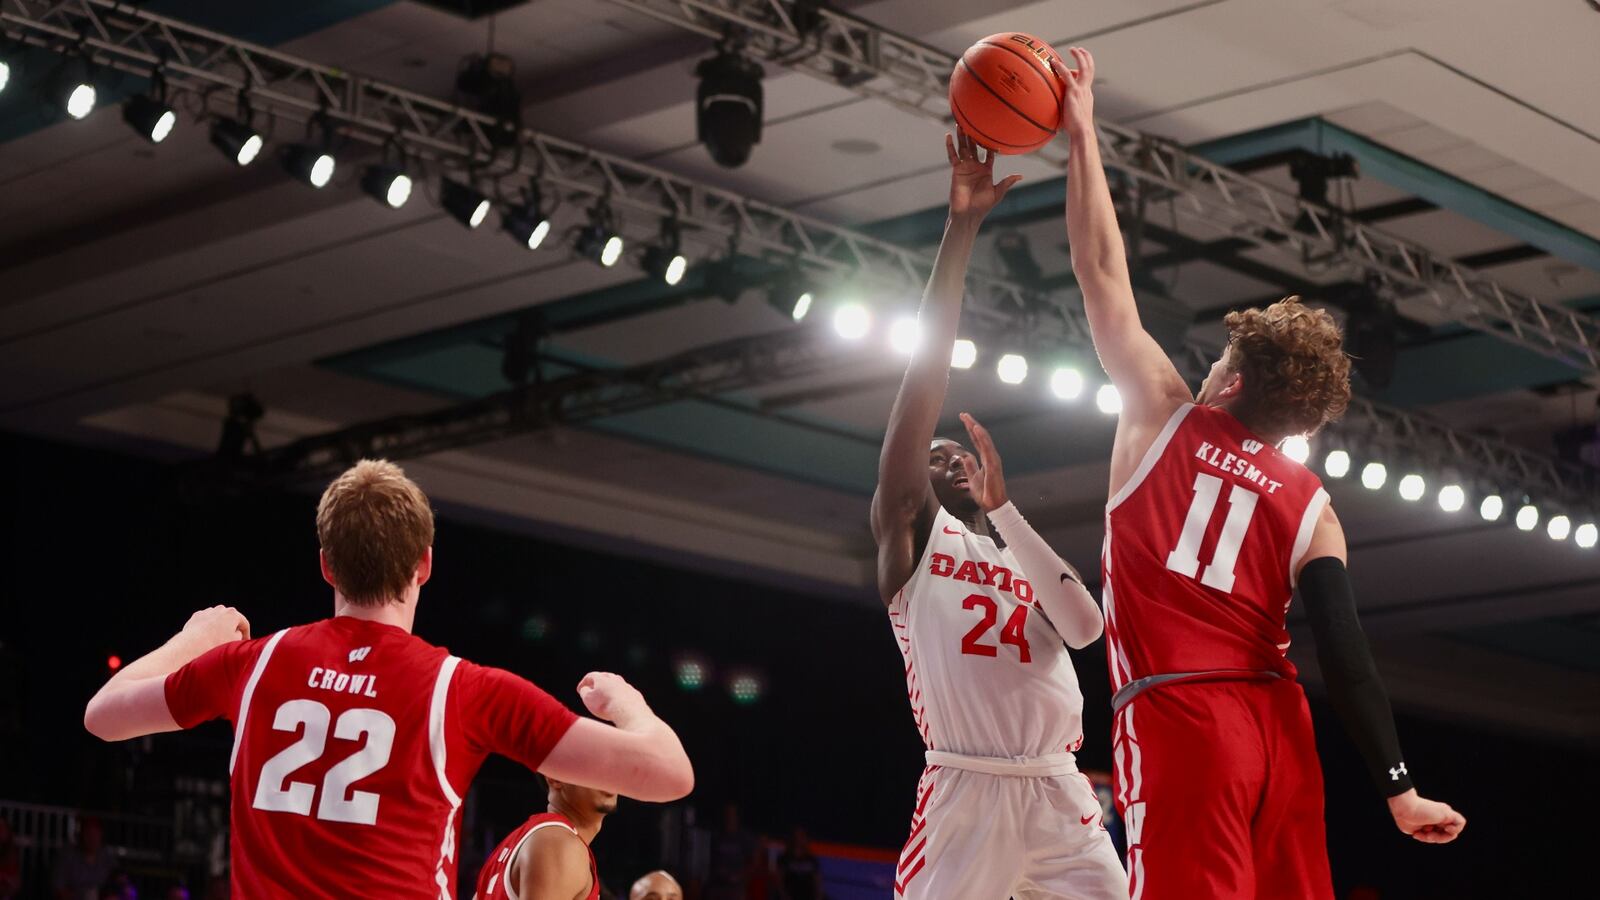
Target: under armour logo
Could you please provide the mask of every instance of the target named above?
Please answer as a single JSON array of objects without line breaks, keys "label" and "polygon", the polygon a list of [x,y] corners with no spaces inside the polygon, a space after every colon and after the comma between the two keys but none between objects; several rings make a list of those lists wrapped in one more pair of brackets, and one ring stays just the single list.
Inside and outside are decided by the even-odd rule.
[{"label": "under armour logo", "polygon": [[1405,764],[1402,762],[1395,768],[1391,768],[1388,770],[1392,781],[1398,781],[1400,775],[1404,774],[1408,774]]},{"label": "under armour logo", "polygon": [[1252,439],[1248,439],[1242,442],[1242,449],[1247,453],[1253,455],[1259,452],[1265,446],[1262,442]]},{"label": "under armour logo", "polygon": [[348,661],[352,663],[365,660],[370,652],[372,647],[368,646],[355,649],[351,651],[348,656]]}]

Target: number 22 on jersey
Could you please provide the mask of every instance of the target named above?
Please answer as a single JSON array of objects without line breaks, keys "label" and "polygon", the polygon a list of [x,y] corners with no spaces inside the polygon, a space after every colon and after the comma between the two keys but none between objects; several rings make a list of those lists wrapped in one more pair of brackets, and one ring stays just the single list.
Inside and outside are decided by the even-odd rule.
[{"label": "number 22 on jersey", "polygon": [[1188,511],[1176,546],[1167,557],[1166,568],[1190,578],[1198,577],[1201,584],[1229,593],[1235,585],[1235,567],[1259,497],[1257,493],[1238,484],[1232,486],[1228,496],[1229,508],[1210,561],[1203,569],[1199,556],[1201,544],[1219,501],[1223,480],[1207,473],[1197,473],[1193,487],[1194,498]]},{"label": "number 22 on jersey", "polygon": [[[328,770],[323,780],[316,816],[325,821],[372,825],[376,823],[380,797],[376,793],[351,789],[352,784],[381,770],[389,761],[395,733],[395,721],[381,710],[358,708],[345,710],[334,724],[334,738],[350,741],[366,738],[361,748]],[[303,728],[301,737],[262,765],[252,806],[260,810],[310,815],[317,787],[310,783],[287,780],[297,770],[321,757],[325,751],[331,716],[327,706],[315,700],[299,699],[286,702],[275,713],[272,729],[292,733]]]}]

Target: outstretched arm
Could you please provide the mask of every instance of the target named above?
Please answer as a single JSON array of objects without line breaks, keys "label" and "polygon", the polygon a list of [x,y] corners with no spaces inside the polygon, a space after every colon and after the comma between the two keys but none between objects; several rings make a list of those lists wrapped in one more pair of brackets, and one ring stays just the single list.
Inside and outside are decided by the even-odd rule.
[{"label": "outstretched arm", "polygon": [[957,333],[967,267],[982,219],[1021,177],[1013,174],[996,184],[993,180],[994,153],[987,154],[959,130],[955,137],[946,136],[946,147],[951,169],[950,215],[930,280],[925,290],[918,317],[920,334],[892,409],[880,457],[879,480],[871,505],[871,525],[878,548],[878,581],[881,595],[887,603],[910,576],[913,565],[914,526],[929,508],[931,493],[928,474],[928,452],[946,394],[950,356]]},{"label": "outstretched arm", "polygon": [[1084,306],[1098,356],[1123,401],[1122,421],[1132,427],[1159,430],[1178,406],[1193,399],[1190,391],[1165,352],[1143,328],[1133,294],[1124,245],[1102,162],[1093,119],[1094,60],[1086,49],[1069,49],[1078,69],[1069,69],[1057,58],[1051,64],[1065,85],[1062,122],[1070,142],[1067,176],[1066,223],[1074,272],[1083,295]]},{"label": "outstretched arm", "polygon": [[1370,774],[1385,796],[1398,829],[1422,842],[1439,843],[1452,842],[1465,826],[1465,818],[1446,804],[1422,798],[1413,787],[1401,753],[1392,710],[1358,619],[1346,565],[1346,544],[1342,528],[1330,505],[1323,511],[1297,577],[1299,591],[1306,608],[1317,649],[1319,664],[1330,700],[1368,766]]},{"label": "outstretched arm", "polygon": [[155,733],[180,730],[180,726],[169,708],[165,690],[167,676],[220,644],[249,639],[249,622],[236,609],[220,605],[195,612],[181,631],[157,649],[123,667],[90,699],[85,711],[84,722],[87,730],[104,741],[119,741]]}]

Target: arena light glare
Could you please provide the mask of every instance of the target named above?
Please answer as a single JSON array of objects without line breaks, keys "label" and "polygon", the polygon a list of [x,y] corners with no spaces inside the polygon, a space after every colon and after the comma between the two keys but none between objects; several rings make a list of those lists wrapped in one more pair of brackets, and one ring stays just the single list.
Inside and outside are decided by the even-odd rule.
[{"label": "arena light glare", "polygon": [[362,190],[390,208],[398,210],[404,206],[411,196],[413,185],[412,179],[401,167],[389,164],[369,165],[364,171],[361,181]]},{"label": "arena light glare", "polygon": [[1020,384],[1026,379],[1028,371],[1028,363],[1023,355],[1012,353],[1008,353],[1001,356],[997,362],[996,369],[998,377],[1003,383],[1015,385]]},{"label": "arena light glare", "polygon": [[492,204],[486,195],[469,185],[450,179],[442,179],[441,184],[441,203],[447,213],[459,223],[471,230],[477,229],[485,220]]},{"label": "arena light glare", "polygon": [[802,321],[808,314],[814,301],[814,295],[809,291],[803,291],[795,298],[790,312],[792,319],[796,322]]},{"label": "arena light glare", "polygon": [[177,122],[176,112],[163,101],[154,97],[136,94],[123,104],[123,120],[143,138],[153,144],[159,144],[170,135]]},{"label": "arena light glare", "polygon": [[552,227],[551,219],[543,212],[542,196],[536,184],[532,184],[525,190],[523,203],[509,208],[503,214],[502,227],[516,241],[530,250],[537,250],[548,235]]},{"label": "arena light glare", "polygon": [[1530,503],[1522,506],[1517,512],[1514,520],[1517,528],[1523,531],[1531,531],[1537,526],[1539,515],[1537,507]]},{"label": "arena light glare", "polygon": [[895,321],[891,326],[889,333],[890,346],[894,351],[903,355],[911,355],[917,347],[920,341],[920,326],[918,320],[912,316],[903,316]]},{"label": "arena light glare", "polygon": [[1296,462],[1303,464],[1310,458],[1310,447],[1308,439],[1302,435],[1294,435],[1284,439],[1279,449],[1285,455]]},{"label": "arena light glare", "polygon": [[4,59],[0,59],[0,92],[3,92],[9,83],[11,78],[11,66],[8,60]]},{"label": "arena light glare", "polygon": [[574,246],[577,253],[605,267],[613,266],[621,257],[624,249],[624,241],[616,227],[610,207],[603,202],[589,210],[589,223],[579,230]]},{"label": "arena light glare", "polygon": [[731,678],[728,685],[730,695],[735,704],[743,706],[753,705],[761,698],[763,686],[760,678],[752,673],[739,673]]},{"label": "arena light glare", "polygon": [[1383,463],[1374,461],[1363,467],[1361,474],[1361,481],[1364,487],[1370,490],[1379,490],[1387,480],[1387,469]]},{"label": "arena light glare", "polygon": [[1600,532],[1594,523],[1585,523],[1576,528],[1574,534],[1575,543],[1581,548],[1588,549],[1594,548],[1600,538]]},{"label": "arena light glare", "polygon": [[1101,412],[1110,415],[1119,414],[1122,410],[1123,406],[1120,394],[1114,385],[1110,384],[1101,385],[1096,394],[1096,405]]},{"label": "arena light glare", "polygon": [[254,128],[242,121],[234,119],[223,118],[215,121],[210,129],[210,142],[227,158],[239,166],[247,166],[257,158],[264,146],[264,139]]},{"label": "arena light glare", "polygon": [[1547,535],[1553,540],[1560,541],[1566,539],[1571,532],[1571,521],[1569,516],[1559,514],[1550,518],[1547,523]]},{"label": "arena light glare", "polygon": [[1417,501],[1426,493],[1426,482],[1420,474],[1410,473],[1401,478],[1398,485],[1400,496],[1407,501]]},{"label": "arena light glare", "polygon": [[1351,459],[1347,451],[1340,449],[1334,449],[1328,453],[1324,460],[1324,471],[1331,478],[1343,478],[1349,473],[1351,465]]},{"label": "arena light glare", "polygon": [[709,667],[699,659],[686,657],[678,660],[674,663],[674,675],[676,683],[681,689],[692,692],[700,690],[705,685],[709,678]]},{"label": "arena light glare", "polygon": [[677,285],[686,273],[687,259],[673,247],[657,245],[646,248],[642,261],[643,266],[647,273],[669,285]]},{"label": "arena light glare", "polygon": [[856,340],[864,337],[871,329],[871,316],[866,307],[858,303],[844,303],[835,310],[832,321],[835,332],[841,337],[850,340]]},{"label": "arena light glare", "polygon": [[285,170],[297,179],[313,188],[320,189],[330,183],[336,168],[336,161],[332,154],[322,147],[305,144],[294,144],[287,149],[283,159]]},{"label": "arena light glare", "polygon": [[82,120],[92,112],[97,102],[97,90],[93,81],[86,72],[86,66],[80,61],[67,61],[50,81],[49,90],[52,101],[59,104],[68,116],[75,120]]},{"label": "arena light glare", "polygon": [[952,349],[951,364],[952,368],[965,369],[970,369],[975,363],[977,355],[977,348],[973,341],[966,339],[957,339],[954,343]]},{"label": "arena light glare", "polygon": [[1463,508],[1465,501],[1465,491],[1460,485],[1450,484],[1442,487],[1439,492],[1437,500],[1441,509],[1448,512],[1457,512]]},{"label": "arena light glare", "polygon": [[1495,521],[1501,518],[1504,512],[1504,501],[1498,494],[1489,494],[1481,501],[1479,509],[1480,517],[1487,521]]},{"label": "arena light glare", "polygon": [[1053,395],[1062,400],[1072,400],[1081,396],[1084,386],[1084,378],[1078,370],[1070,367],[1059,367],[1052,373],[1050,381],[1050,388]]}]

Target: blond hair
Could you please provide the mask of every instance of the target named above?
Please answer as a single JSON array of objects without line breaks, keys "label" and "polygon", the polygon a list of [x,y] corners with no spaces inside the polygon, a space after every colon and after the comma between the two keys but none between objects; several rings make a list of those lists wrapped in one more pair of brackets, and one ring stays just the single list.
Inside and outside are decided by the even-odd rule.
[{"label": "blond hair", "polygon": [[317,507],[317,533],[326,564],[340,593],[355,605],[374,606],[402,598],[414,578],[416,569],[434,538],[434,515],[424,492],[396,465],[381,459],[360,461],[336,478],[326,489]]},{"label": "blond hair", "polygon": [[1350,361],[1343,349],[1341,330],[1327,311],[1305,307],[1298,296],[1290,296],[1267,307],[1230,312],[1223,320],[1229,332],[1229,369],[1244,376],[1240,401],[1254,421],[1265,428],[1288,435],[1309,434],[1343,415],[1350,401]]}]

